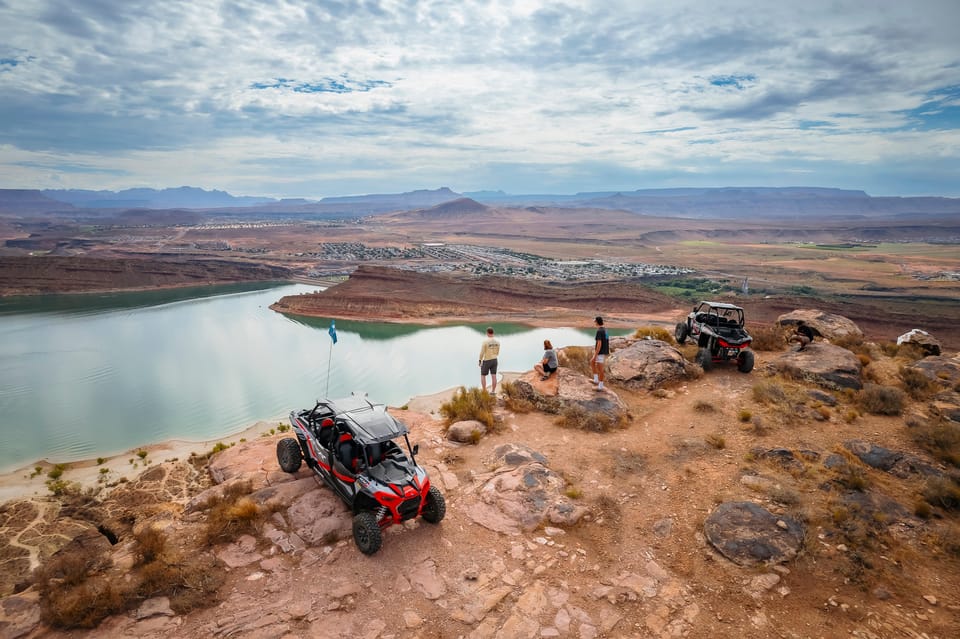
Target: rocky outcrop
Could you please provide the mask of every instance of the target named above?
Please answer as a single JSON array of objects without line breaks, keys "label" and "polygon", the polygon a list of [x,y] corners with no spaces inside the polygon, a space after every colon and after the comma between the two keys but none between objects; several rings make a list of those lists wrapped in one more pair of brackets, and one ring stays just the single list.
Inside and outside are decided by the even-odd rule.
[{"label": "rocky outcrop", "polygon": [[570,526],[576,524],[587,512],[586,508],[574,502],[564,494],[567,481],[548,468],[548,461],[545,456],[525,446],[516,444],[505,444],[495,449],[492,457],[486,464],[495,468],[492,472],[477,478],[479,482],[474,503],[466,510],[474,522],[491,530],[505,534],[517,534],[523,531],[531,531],[546,523],[558,526]]},{"label": "rocky outcrop", "polygon": [[615,421],[626,420],[628,413],[626,405],[609,387],[599,393],[588,378],[566,367],[560,367],[549,380],[543,383],[535,372],[529,372],[516,380],[513,384],[517,398],[528,401],[538,409],[548,413],[559,414],[569,409],[578,409],[590,413],[600,413]]},{"label": "rocky outcrop", "polygon": [[870,467],[890,473],[902,479],[916,474],[925,477],[936,476],[943,476],[942,472],[917,456],[899,451],[895,451],[863,440],[850,440],[843,443],[845,448]]},{"label": "rocky outcrop", "polygon": [[863,338],[863,332],[853,321],[843,316],[812,309],[797,309],[791,312],[779,316],[776,322],[779,326],[792,329],[802,320],[819,336],[829,340],[841,340],[850,339],[859,340]]},{"label": "rocky outcrop", "polygon": [[932,415],[956,424],[960,424],[960,394],[956,391],[944,391],[934,396],[930,403],[929,408]]},{"label": "rocky outcrop", "polygon": [[676,348],[660,340],[639,339],[623,345],[612,353],[607,360],[607,380],[634,389],[652,390],[689,377],[691,365]]},{"label": "rocky outcrop", "polygon": [[955,355],[951,357],[940,355],[926,357],[910,365],[909,368],[913,368],[922,373],[932,381],[943,387],[953,388],[960,384],[960,355]]},{"label": "rocky outcrop", "polygon": [[825,388],[834,390],[846,388],[858,390],[864,386],[861,377],[861,364],[858,358],[849,350],[827,343],[814,341],[801,351],[789,351],[772,360],[768,365],[774,370],[797,378],[815,383]]},{"label": "rocky outcrop", "polygon": [[921,350],[925,356],[936,356],[941,354],[941,343],[929,333],[921,329],[915,328],[897,338],[896,343],[899,345],[909,344],[915,346]]},{"label": "rocky outcrop", "polygon": [[804,529],[800,523],[787,516],[778,516],[752,502],[727,502],[719,505],[707,518],[704,527],[708,541],[724,556],[739,565],[746,566],[783,563],[794,558],[803,546]]}]

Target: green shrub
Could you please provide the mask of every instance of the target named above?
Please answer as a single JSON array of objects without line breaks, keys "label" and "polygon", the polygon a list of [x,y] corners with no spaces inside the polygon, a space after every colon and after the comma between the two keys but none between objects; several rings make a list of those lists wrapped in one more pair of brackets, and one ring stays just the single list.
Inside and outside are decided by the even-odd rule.
[{"label": "green shrub", "polygon": [[447,426],[458,421],[475,420],[485,424],[489,430],[496,430],[498,426],[497,420],[493,413],[497,398],[486,391],[476,387],[468,389],[462,386],[454,394],[451,399],[440,406],[440,412],[447,421]]},{"label": "green shrub", "polygon": [[866,384],[857,396],[858,405],[868,413],[878,415],[900,415],[903,411],[905,400],[904,393],[900,389],[872,384]]},{"label": "green shrub", "polygon": [[66,469],[66,464],[56,464],[52,469],[48,471],[47,476],[52,480],[56,480],[60,479]]}]

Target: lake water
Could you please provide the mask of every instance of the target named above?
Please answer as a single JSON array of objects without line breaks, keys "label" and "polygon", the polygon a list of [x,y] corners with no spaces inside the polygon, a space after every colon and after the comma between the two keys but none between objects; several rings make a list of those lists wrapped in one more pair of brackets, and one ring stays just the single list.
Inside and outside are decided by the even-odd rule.
[{"label": "lake water", "polygon": [[[316,398],[366,391],[372,400],[398,406],[414,396],[429,394],[457,386],[479,386],[477,359],[485,325],[433,327],[336,320],[338,342],[334,346],[328,334],[330,319],[292,318],[272,311],[267,307],[285,295],[317,290],[306,285],[237,286],[137,293],[0,299],[0,473],[39,461],[64,462],[108,456],[169,439],[204,441],[231,435],[262,419],[284,418],[290,410],[311,406]],[[527,371],[542,357],[542,340],[550,339],[555,347],[592,344],[591,318],[585,318],[585,328],[531,328],[512,325],[494,325],[501,343],[500,371]]]}]

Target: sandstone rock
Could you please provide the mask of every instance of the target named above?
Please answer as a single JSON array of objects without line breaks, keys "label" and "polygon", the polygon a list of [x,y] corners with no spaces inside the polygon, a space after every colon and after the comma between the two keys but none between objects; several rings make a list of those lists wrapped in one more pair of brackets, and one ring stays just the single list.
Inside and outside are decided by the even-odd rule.
[{"label": "sandstone rock", "polygon": [[287,517],[291,530],[308,544],[318,545],[352,537],[352,515],[340,499],[330,490],[318,486],[316,489],[303,494],[296,499],[287,510]]},{"label": "sandstone rock", "polygon": [[39,595],[35,588],[21,593],[0,599],[0,637],[11,639],[17,639],[30,635],[40,625],[40,616]]},{"label": "sandstone rock", "polygon": [[915,474],[927,477],[943,476],[941,471],[917,456],[903,452],[895,451],[860,440],[849,440],[844,443],[844,447],[859,458],[864,463],[874,468],[888,472],[900,478],[905,478]]},{"label": "sandstone rock", "polygon": [[909,344],[917,347],[927,356],[936,356],[941,354],[941,343],[929,333],[919,328],[916,328],[898,337],[896,342],[898,345]]},{"label": "sandstone rock", "polygon": [[[789,517],[777,516],[758,505],[750,502],[727,502],[718,506],[708,517],[704,526],[707,539],[720,553],[738,565],[751,566],[763,563],[782,563],[794,558],[802,547],[804,530],[800,523]],[[787,524],[786,531],[777,525],[778,520]]]},{"label": "sandstone rock", "polygon": [[908,367],[918,370],[934,382],[946,388],[954,388],[960,381],[960,355],[956,355],[951,357],[941,355],[926,357],[908,366]]},{"label": "sandstone rock", "polygon": [[[215,454],[211,459],[208,465],[209,472],[215,483],[220,484],[235,479],[248,479],[252,481],[254,490],[290,479],[290,475],[280,470],[277,461],[276,455],[277,437],[262,437],[238,444]],[[303,467],[300,472],[306,474],[310,472]]]},{"label": "sandstone rock", "polygon": [[133,615],[135,619],[140,620],[156,616],[173,617],[174,613],[170,607],[170,602],[168,597],[153,597],[142,602]]},{"label": "sandstone rock", "polygon": [[457,421],[450,425],[447,431],[446,436],[448,440],[460,443],[476,443],[477,439],[486,434],[487,429],[483,423],[476,420]]},{"label": "sandstone rock", "polygon": [[775,371],[812,382],[829,389],[837,389],[850,388],[859,391],[863,386],[861,375],[861,365],[859,359],[847,349],[823,342],[813,342],[801,351],[789,351],[770,361],[770,367]]},{"label": "sandstone rock", "polygon": [[496,467],[491,476],[483,480],[473,504],[465,509],[473,521],[491,530],[507,534],[516,534],[522,531],[532,531],[547,522],[560,526],[570,526],[578,522],[587,511],[585,507],[575,503],[565,495],[566,481],[547,467],[547,459],[541,454],[525,446],[511,443],[497,447],[487,464]]},{"label": "sandstone rock", "polygon": [[652,390],[669,383],[687,378],[692,366],[676,348],[665,342],[658,340],[637,340],[631,344],[612,353],[607,361],[607,379],[633,389]]},{"label": "sandstone rock", "polygon": [[953,391],[945,391],[935,395],[930,404],[930,411],[933,415],[956,424],[960,424],[960,393]]},{"label": "sandstone rock", "polygon": [[609,389],[599,393],[587,377],[562,366],[550,379],[556,379],[556,389],[554,394],[549,394],[553,388],[540,382],[536,372],[529,372],[514,381],[514,388],[518,398],[529,401],[539,410],[550,413],[559,414],[570,408],[578,408],[590,413],[600,413],[614,420],[626,419],[627,415],[627,407],[614,392]]},{"label": "sandstone rock", "polygon": [[863,339],[863,331],[851,320],[842,316],[813,309],[799,309],[779,316],[777,322],[778,326],[793,329],[801,319],[813,329],[817,335],[829,340],[846,339]]}]

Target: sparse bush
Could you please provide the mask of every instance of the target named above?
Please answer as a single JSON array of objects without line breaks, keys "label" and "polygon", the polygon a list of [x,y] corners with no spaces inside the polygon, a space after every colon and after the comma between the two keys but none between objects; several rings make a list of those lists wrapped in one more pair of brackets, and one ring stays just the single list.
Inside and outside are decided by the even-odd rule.
[{"label": "sparse bush", "polygon": [[137,565],[141,565],[151,563],[164,555],[167,548],[167,539],[165,534],[161,531],[151,526],[147,526],[134,535],[137,542],[136,549]]},{"label": "sparse bush", "polygon": [[900,389],[872,384],[866,384],[857,397],[858,405],[866,412],[877,415],[900,415],[904,407],[904,393]]},{"label": "sparse bush", "polygon": [[575,486],[571,486],[566,489],[564,494],[571,499],[580,499],[583,495],[582,490]]},{"label": "sparse bush", "polygon": [[889,357],[895,357],[898,352],[900,347],[894,342],[881,342],[879,346],[882,352]]},{"label": "sparse bush", "polygon": [[923,500],[919,500],[915,502],[914,509],[914,514],[918,517],[922,519],[929,519],[932,514],[932,510],[930,505],[927,501]]},{"label": "sparse bush", "polygon": [[99,466],[103,464],[107,461],[106,458],[100,457],[98,457],[96,462],[98,466]]},{"label": "sparse bush", "polygon": [[740,421],[745,423],[751,421],[753,414],[750,410],[746,408],[742,408],[738,413],[738,417]]},{"label": "sparse bush", "polygon": [[[869,354],[863,353],[856,353],[857,358],[862,368],[863,367],[867,367],[873,361]],[[869,369],[864,374],[871,373],[873,372]]]},{"label": "sparse bush", "polygon": [[215,454],[228,449],[230,447],[222,442],[217,442],[212,448],[209,454]]},{"label": "sparse bush", "polygon": [[613,458],[613,465],[610,473],[615,477],[637,474],[641,472],[646,468],[647,460],[642,454],[630,451],[622,452],[618,451],[612,454]]},{"label": "sparse bush", "polygon": [[136,452],[136,454],[141,460],[145,459],[148,455],[148,451],[141,449]]},{"label": "sparse bush", "polygon": [[500,384],[505,397],[504,406],[517,413],[528,413],[533,411],[536,407],[530,400],[520,396],[517,385],[513,382],[506,381]]},{"label": "sparse bush", "polygon": [[127,596],[107,578],[97,574],[109,567],[109,561],[100,552],[82,544],[73,543],[58,552],[36,571],[34,578],[39,593],[40,615],[43,622],[58,628],[93,628],[108,616],[124,610],[126,606]]},{"label": "sparse bush", "polygon": [[851,423],[860,417],[860,413],[854,408],[848,408],[844,413],[843,418],[846,423]]},{"label": "sparse bush", "polygon": [[818,415],[824,420],[829,420],[831,416],[831,411],[827,406],[821,405],[815,408]]},{"label": "sparse bush", "polygon": [[749,424],[746,429],[746,430],[757,436],[763,436],[769,433],[770,429],[762,418],[758,415],[749,420]]},{"label": "sparse bush", "polygon": [[852,334],[831,337],[830,342],[834,345],[856,352],[864,344],[863,337]]},{"label": "sparse bush", "polygon": [[955,477],[934,477],[927,480],[923,493],[924,499],[933,506],[941,508],[945,510],[952,511],[960,510],[960,481]]},{"label": "sparse bush", "polygon": [[226,487],[221,498],[213,497],[205,506],[208,510],[206,525],[204,536],[205,542],[210,545],[232,541],[242,534],[253,533],[266,515],[266,511],[257,505],[249,496],[252,486],[251,481],[240,481]]},{"label": "sparse bush", "polygon": [[440,412],[447,419],[447,426],[458,421],[475,420],[485,424],[489,430],[496,430],[499,425],[493,413],[496,402],[496,398],[488,392],[476,387],[468,389],[461,386],[449,401],[444,403],[440,407]]},{"label": "sparse bush", "polygon": [[899,373],[903,387],[907,394],[914,400],[925,400],[930,398],[938,391],[938,385],[921,371],[915,368],[907,366],[901,366]]},{"label": "sparse bush", "polygon": [[559,426],[591,432],[608,432],[616,428],[622,428],[626,426],[626,418],[622,417],[615,418],[605,413],[597,411],[589,411],[579,406],[570,406],[562,412],[556,422]]},{"label": "sparse bush", "polygon": [[870,485],[869,477],[863,468],[853,463],[849,463],[841,466],[836,469],[836,482],[840,485],[847,489],[862,492]]},{"label": "sparse bush", "polygon": [[648,338],[651,339],[663,341],[669,344],[676,343],[671,333],[663,327],[651,326],[637,328],[634,334],[634,338],[644,339]]},{"label": "sparse bush", "polygon": [[594,348],[583,346],[568,346],[561,349],[558,353],[558,360],[560,365],[576,371],[584,375],[591,376],[592,372],[590,361],[593,356]]},{"label": "sparse bush", "polygon": [[697,400],[693,407],[696,412],[705,413],[710,413],[715,412],[716,408],[712,403],[705,400]]},{"label": "sparse bush", "polygon": [[725,439],[722,434],[714,433],[706,435],[705,440],[707,444],[716,449],[723,449],[726,447],[726,443]]},{"label": "sparse bush", "polygon": [[950,524],[945,524],[936,534],[934,540],[935,545],[941,549],[946,553],[956,558],[960,558],[960,526],[954,523]]},{"label": "sparse bush", "polygon": [[750,326],[749,331],[752,338],[751,347],[757,351],[782,351],[787,344],[787,331],[782,327],[775,325],[764,325],[762,326]]},{"label": "sparse bush", "polygon": [[761,380],[753,385],[752,392],[754,400],[760,403],[769,404],[778,404],[786,402],[788,398],[786,391],[778,381],[774,380]]},{"label": "sparse bush", "polygon": [[960,425],[944,421],[934,421],[920,424],[910,430],[910,434],[915,442],[938,459],[954,466],[960,467]]},{"label": "sparse bush", "polygon": [[66,464],[56,464],[52,469],[48,471],[47,476],[52,480],[57,480],[61,478],[66,468]]}]

